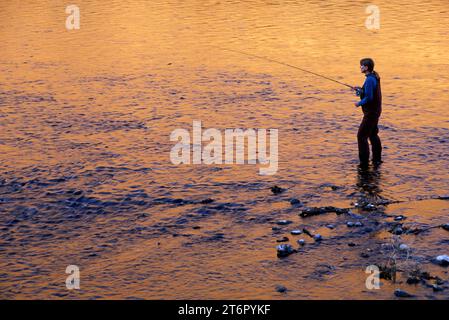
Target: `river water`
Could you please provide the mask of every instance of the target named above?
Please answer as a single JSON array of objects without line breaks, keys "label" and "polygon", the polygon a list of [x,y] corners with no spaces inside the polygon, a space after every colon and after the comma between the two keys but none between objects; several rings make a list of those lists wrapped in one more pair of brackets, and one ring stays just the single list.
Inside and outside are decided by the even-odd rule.
[{"label": "river water", "polygon": [[[406,215],[405,226],[426,226],[448,223],[449,206],[447,200],[436,198],[448,195],[449,89],[449,41],[449,4],[444,0],[374,1],[380,11],[380,30],[370,30],[365,26],[367,1],[318,1],[158,1],[78,0],[81,20],[80,30],[66,30],[65,2],[58,1],[3,0],[0,6],[0,230],[0,298],[138,299],[393,299],[396,287],[415,294],[419,298],[448,299],[449,289],[437,292],[423,284],[407,285],[403,274],[395,283],[383,279],[379,290],[369,290],[365,285],[367,265],[384,263],[394,255],[402,271],[417,266],[447,281],[447,270],[429,262],[435,255],[448,254],[449,232],[437,227],[418,235],[392,235],[386,228],[394,215]],[[256,165],[175,165],[170,162],[170,133],[179,127],[191,131],[193,120],[201,120],[203,128],[274,128],[279,130],[279,169],[275,175],[260,176]],[[352,105],[357,99],[348,88],[301,71],[217,47],[246,52],[295,65],[353,85],[362,85],[364,78],[359,71],[359,58],[373,56],[382,79],[384,106],[380,127],[385,163],[364,173],[357,170],[356,134],[362,111]],[[299,217],[302,207],[289,204],[294,197],[307,206],[353,207],[360,198],[398,201],[373,212],[352,208],[373,231],[347,227],[345,223],[355,217],[330,213],[308,218]],[[307,245],[283,260],[276,257],[276,240],[286,235],[297,249],[296,239],[303,238]],[[81,277],[80,290],[66,290],[67,265],[79,266]],[[290,236],[291,229],[305,227],[324,236],[319,244],[306,236]],[[407,254],[387,249],[398,243],[408,244]],[[273,232],[279,219],[291,219],[293,223]],[[288,190],[275,196],[270,190],[275,184]],[[287,293],[277,293],[276,284],[287,287]]]}]

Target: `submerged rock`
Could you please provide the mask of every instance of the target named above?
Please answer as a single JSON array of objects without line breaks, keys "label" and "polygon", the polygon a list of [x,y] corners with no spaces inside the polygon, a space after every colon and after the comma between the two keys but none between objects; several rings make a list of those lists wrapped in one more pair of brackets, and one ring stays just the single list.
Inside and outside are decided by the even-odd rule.
[{"label": "submerged rock", "polygon": [[279,194],[284,192],[285,191],[287,190],[285,189],[277,186],[273,186],[272,188],[271,186],[271,192],[274,194]]},{"label": "submerged rock", "polygon": [[304,246],[305,244],[305,240],[304,239],[301,239],[297,240],[297,242],[300,246]]},{"label": "submerged rock", "polygon": [[290,200],[290,204],[294,206],[297,206],[302,204],[300,200],[295,198],[294,198]]},{"label": "submerged rock", "polygon": [[402,251],[408,251],[410,249],[408,245],[404,244],[402,244],[399,246],[399,250]]},{"label": "submerged rock", "polygon": [[275,290],[280,293],[284,293],[288,290],[287,289],[286,287],[281,285],[277,285],[275,289],[277,289]]},{"label": "submerged rock", "polygon": [[351,221],[348,221],[347,224],[348,227],[359,227],[363,226],[363,223],[359,222],[355,222],[355,223]]},{"label": "submerged rock", "polygon": [[291,233],[293,235],[298,235],[302,234],[302,231],[300,230],[292,230]]},{"label": "submerged rock", "polygon": [[331,206],[328,206],[324,207],[313,207],[304,209],[299,215],[304,218],[306,217],[327,213],[334,212],[337,214],[349,213],[349,209],[342,208],[338,208]]},{"label": "submerged rock", "polygon": [[447,255],[440,255],[433,259],[433,261],[434,263],[445,267],[449,266],[449,256]]},{"label": "submerged rock", "polygon": [[414,295],[410,294],[407,292],[400,289],[396,289],[394,292],[394,295],[397,297],[403,298],[414,297]]},{"label": "submerged rock", "polygon": [[447,224],[444,224],[441,226],[444,230],[449,231],[449,223],[445,223]]},{"label": "submerged rock", "polygon": [[280,257],[285,257],[291,254],[296,252],[296,251],[291,245],[287,244],[282,244],[277,246],[277,256]]},{"label": "submerged rock", "polygon": [[280,242],[285,242],[289,241],[289,238],[288,237],[284,237],[275,241]]},{"label": "submerged rock", "polygon": [[402,215],[399,215],[394,217],[394,221],[401,221],[406,219],[407,218]]},{"label": "submerged rock", "polygon": [[331,224],[326,225],[327,228],[332,230],[333,229],[335,228],[335,225]]},{"label": "submerged rock", "polygon": [[320,241],[323,239],[321,235],[319,234],[315,234],[313,237],[315,241],[319,242]]},{"label": "submerged rock", "polygon": [[370,203],[369,203],[365,205],[361,208],[365,210],[371,210],[369,211],[374,210],[376,210],[377,209],[375,205]]},{"label": "submerged rock", "polygon": [[399,226],[395,226],[392,230],[391,228],[390,232],[395,235],[399,235],[403,234],[404,230],[403,230],[401,225],[397,225]]},{"label": "submerged rock", "polygon": [[292,221],[288,220],[280,220],[276,222],[278,225],[287,225],[292,223]]}]

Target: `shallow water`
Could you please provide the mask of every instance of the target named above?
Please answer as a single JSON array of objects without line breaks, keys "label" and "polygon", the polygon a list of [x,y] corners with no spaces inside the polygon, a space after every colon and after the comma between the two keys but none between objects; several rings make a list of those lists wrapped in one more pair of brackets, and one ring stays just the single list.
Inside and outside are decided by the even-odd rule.
[{"label": "shallow water", "polygon": [[[390,299],[398,286],[423,298],[448,299],[449,289],[436,293],[424,286],[382,281],[381,290],[366,290],[364,268],[373,263],[383,263],[392,253],[380,250],[393,241],[405,242],[412,248],[408,257],[399,255],[399,264],[419,263],[426,270],[447,280],[447,270],[429,263],[433,256],[448,253],[449,233],[439,228],[420,234],[395,237],[386,231],[387,215],[406,215],[406,224],[429,226],[448,222],[449,202],[434,198],[447,195],[449,123],[448,29],[449,7],[446,1],[376,1],[381,13],[381,30],[373,31],[364,28],[366,2],[348,1],[255,1],[233,2],[205,1],[84,1],[77,2],[81,10],[81,30],[65,30],[65,6],[51,1],[2,1],[0,8],[0,150],[0,296],[4,298],[167,298]],[[170,163],[170,133],[177,128],[192,130],[192,120],[201,120],[204,128],[279,128],[279,172],[272,176],[260,176],[256,165],[192,165],[176,166]],[[380,126],[385,164],[364,174],[357,171],[356,131],[362,112],[352,106],[356,98],[345,87],[284,66],[219,49],[215,45],[264,56],[312,70],[347,83],[361,85],[364,77],[357,72],[360,57],[373,56],[381,77],[385,105]],[[362,212],[364,224],[374,227],[373,233],[345,227],[349,217],[332,213],[309,218],[299,218],[300,208],[292,207],[288,200],[298,198],[307,206],[331,205],[350,208],[360,197],[401,201],[371,213]],[[276,258],[276,240],[286,235],[296,248],[295,238],[303,238],[309,243],[299,252],[284,259]],[[81,290],[70,291],[65,288],[66,265],[79,265],[81,272]],[[306,227],[323,235],[324,240],[317,245],[307,237],[289,235],[292,227]],[[294,221],[277,233],[271,229],[280,218]],[[289,190],[274,196],[269,189],[276,184]],[[288,288],[286,295],[275,292],[278,283]],[[361,259],[360,254],[370,248],[370,257]],[[331,230],[324,226],[331,223],[337,227]],[[213,203],[200,203],[211,197]]]}]

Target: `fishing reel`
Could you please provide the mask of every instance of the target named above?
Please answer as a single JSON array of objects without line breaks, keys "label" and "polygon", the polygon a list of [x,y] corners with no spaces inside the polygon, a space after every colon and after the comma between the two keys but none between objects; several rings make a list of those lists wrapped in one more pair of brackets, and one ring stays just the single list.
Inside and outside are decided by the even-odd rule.
[{"label": "fishing reel", "polygon": [[353,87],[353,88],[355,91],[355,95],[361,97],[363,94],[363,88],[359,87]]}]

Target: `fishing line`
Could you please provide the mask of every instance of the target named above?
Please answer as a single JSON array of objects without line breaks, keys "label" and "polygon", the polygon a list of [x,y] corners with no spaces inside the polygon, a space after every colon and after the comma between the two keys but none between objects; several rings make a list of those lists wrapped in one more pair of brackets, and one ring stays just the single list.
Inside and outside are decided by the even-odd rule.
[{"label": "fishing line", "polygon": [[282,65],[302,71],[328,80],[342,85],[351,88],[352,90],[356,90],[356,88],[355,87],[350,85],[331,78],[311,71],[306,69],[301,68],[290,64],[279,61],[269,58],[237,50],[233,49],[226,48],[214,45],[210,45],[217,48],[218,48],[222,50],[233,52],[260,59],[275,63]]}]

